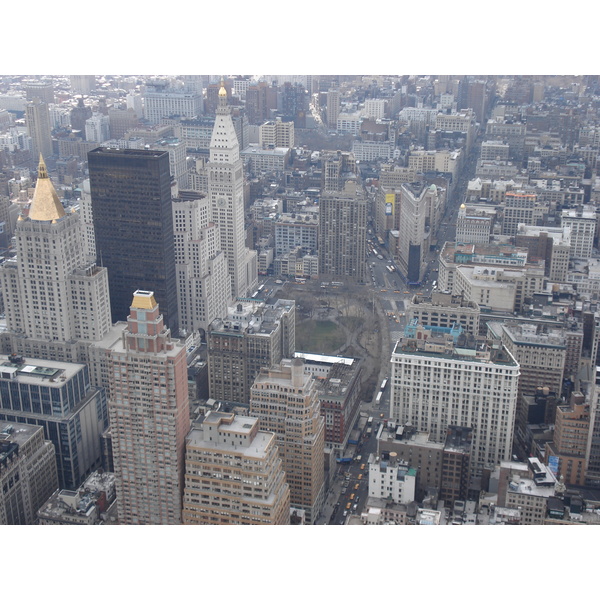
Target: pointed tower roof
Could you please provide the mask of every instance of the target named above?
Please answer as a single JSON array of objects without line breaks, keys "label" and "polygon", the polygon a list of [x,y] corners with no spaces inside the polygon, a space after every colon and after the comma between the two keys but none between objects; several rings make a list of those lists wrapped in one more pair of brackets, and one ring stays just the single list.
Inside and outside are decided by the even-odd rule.
[{"label": "pointed tower roof", "polygon": [[38,169],[38,177],[32,202],[29,211],[29,219],[36,221],[55,221],[66,215],[53,184],[48,175],[45,163],[41,154]]},{"label": "pointed tower roof", "polygon": [[221,86],[219,90],[218,95],[220,97],[227,97],[227,93],[223,79],[221,79],[220,86]]}]

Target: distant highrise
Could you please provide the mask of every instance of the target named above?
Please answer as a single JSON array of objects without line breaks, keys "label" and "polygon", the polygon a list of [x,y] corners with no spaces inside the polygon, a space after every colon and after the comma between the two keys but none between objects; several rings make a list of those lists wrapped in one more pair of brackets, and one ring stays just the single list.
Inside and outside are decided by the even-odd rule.
[{"label": "distant highrise", "polygon": [[188,436],[186,446],[186,467],[183,518],[183,524],[286,525],[290,523],[290,495],[277,445],[276,435],[259,427],[259,419],[230,413],[209,412],[203,421],[194,425]]},{"label": "distant highrise", "polygon": [[112,314],[114,320],[126,320],[133,292],[137,289],[151,289],[160,305],[166,324],[174,333],[178,332],[177,300],[169,155],[167,151],[116,149],[99,147],[89,152],[88,158],[93,218],[98,262],[108,268]]},{"label": "distant highrise", "polygon": [[134,292],[127,326],[120,341],[111,348],[109,360],[110,394],[109,408],[113,454],[117,486],[119,522],[123,524],[177,524],[181,522],[181,508],[184,472],[185,438],[189,430],[189,408],[186,353],[185,345],[172,339],[152,292],[138,290]]},{"label": "distant highrise", "polygon": [[329,89],[327,93],[326,116],[327,124],[330,129],[337,129],[337,120],[340,113],[340,93],[338,89]]},{"label": "distant highrise", "polygon": [[77,106],[71,110],[70,115],[71,128],[73,132],[77,132],[85,141],[85,126],[87,119],[92,118],[92,108],[89,106],[85,106],[83,97],[78,97]]},{"label": "distant highrise", "polygon": [[352,181],[348,181],[344,190],[337,192],[323,192],[319,206],[319,246],[318,250],[319,270],[320,275],[338,278],[347,278],[355,282],[364,282],[366,278],[366,244],[368,204],[364,191],[361,186]]},{"label": "distant highrise", "polygon": [[29,102],[36,98],[47,104],[51,104],[55,101],[54,97],[53,82],[46,80],[40,81],[29,81],[24,83],[23,88],[26,94],[26,98]]},{"label": "distant highrise", "polygon": [[202,93],[188,89],[179,89],[171,87],[166,83],[162,84],[156,82],[155,84],[149,85],[144,97],[145,102],[144,106],[145,116],[148,121],[153,124],[160,124],[163,118],[176,115],[180,117],[191,118],[200,116],[203,112],[203,102]]},{"label": "distant highrise", "polygon": [[284,360],[277,367],[261,369],[251,389],[250,415],[259,419],[261,429],[274,432],[277,436],[279,451],[290,490],[290,503],[292,507],[304,510],[307,523],[314,523],[322,509],[325,498],[324,463],[324,417],[319,413],[321,405],[317,388],[311,374],[304,372],[304,360],[296,358],[289,360]]},{"label": "distant highrise", "polygon": [[50,119],[48,104],[36,97],[30,102],[26,104],[25,111],[25,118],[28,134],[32,140],[32,154],[35,159],[40,155],[47,157],[53,156],[53,147],[52,143]]},{"label": "distant highrise", "polygon": [[248,249],[245,244],[245,229],[243,187],[244,175],[238,140],[227,101],[227,93],[223,85],[219,91],[219,100],[210,148],[210,160],[208,164],[208,193],[212,206],[213,220],[220,227],[222,247],[228,262],[228,270],[231,277],[232,293],[233,298],[249,297],[257,285],[258,271],[256,251]]},{"label": "distant highrise", "polygon": [[88,95],[92,94],[95,90],[96,84],[96,79],[95,75],[71,75],[70,78],[71,89],[73,94],[79,94]]}]

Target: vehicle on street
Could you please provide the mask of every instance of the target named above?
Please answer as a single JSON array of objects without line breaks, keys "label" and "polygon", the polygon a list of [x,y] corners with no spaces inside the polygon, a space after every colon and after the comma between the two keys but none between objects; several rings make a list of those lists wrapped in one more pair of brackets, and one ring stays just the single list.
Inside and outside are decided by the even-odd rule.
[{"label": "vehicle on street", "polygon": [[364,470],[365,466],[364,462],[362,465],[361,463],[360,469],[363,470]]}]

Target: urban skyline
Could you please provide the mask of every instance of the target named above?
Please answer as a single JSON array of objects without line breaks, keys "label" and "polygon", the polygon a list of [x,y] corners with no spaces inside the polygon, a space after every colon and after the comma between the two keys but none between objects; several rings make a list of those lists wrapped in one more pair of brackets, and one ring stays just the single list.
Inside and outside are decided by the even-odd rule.
[{"label": "urban skyline", "polygon": [[[4,349],[18,374],[23,358],[87,364],[92,385],[102,389],[112,407],[114,383],[108,363],[134,322],[114,301],[131,294],[157,294],[188,370],[184,425],[177,426],[178,453],[184,461],[182,431],[213,412],[248,414],[250,389],[261,368],[278,370],[284,359],[301,358],[304,372],[315,379],[324,426],[325,499],[309,506],[292,498],[293,522],[344,524],[414,523],[461,524],[588,522],[598,501],[598,330],[598,266],[597,103],[600,87],[598,76],[301,75],[291,76],[1,76],[0,80],[0,137],[2,174]],[[415,472],[416,486],[403,489],[419,509],[382,506],[385,460],[397,464],[397,450],[383,450],[383,439],[392,430],[415,450],[450,442],[449,426],[470,429],[459,453],[462,458],[432,466],[448,504],[420,481],[429,467],[408,455],[394,477]],[[117,466],[116,490],[123,489],[118,444],[109,428],[97,441],[91,463]],[[160,177],[154,180],[125,165],[133,156],[141,163],[160,156]],[[513,488],[527,485],[536,501],[518,514]],[[499,365],[511,366],[511,384],[499,382]],[[114,164],[100,166],[96,157],[111,155]],[[535,350],[540,344],[553,352],[553,360]],[[145,263],[165,252],[165,265]],[[175,494],[183,501],[182,474]],[[69,479],[72,491],[83,480]]]}]

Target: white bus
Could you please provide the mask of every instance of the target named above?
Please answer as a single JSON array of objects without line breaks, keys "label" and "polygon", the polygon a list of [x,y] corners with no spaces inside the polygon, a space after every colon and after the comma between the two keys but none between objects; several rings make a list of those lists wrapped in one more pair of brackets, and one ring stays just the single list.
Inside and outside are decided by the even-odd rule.
[{"label": "white bus", "polygon": [[378,392],[375,402],[376,405],[379,405],[382,397],[383,392],[379,391],[381,392]]}]

